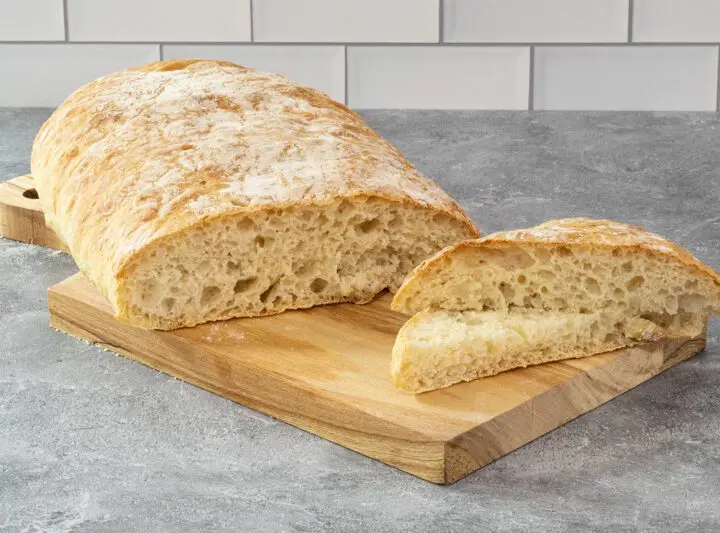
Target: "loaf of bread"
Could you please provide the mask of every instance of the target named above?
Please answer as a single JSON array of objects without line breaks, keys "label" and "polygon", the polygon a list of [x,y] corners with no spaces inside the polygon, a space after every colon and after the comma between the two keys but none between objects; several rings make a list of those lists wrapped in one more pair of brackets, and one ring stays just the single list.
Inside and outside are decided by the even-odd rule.
[{"label": "loaf of bread", "polygon": [[104,76],[74,92],[53,114],[37,135],[32,153],[32,171],[48,224],[64,239],[79,267],[109,300],[119,319],[144,328],[169,329],[232,317],[265,315],[334,302],[367,302],[384,289],[395,289],[417,263],[452,243],[478,236],[477,228],[452,199],[410,164],[396,149],[367,126],[358,115],[319,92],[277,75],[261,73],[227,62],[190,60],[160,62]]},{"label": "loaf of bread", "polygon": [[498,233],[450,247],[417,267],[394,296],[393,309],[409,314],[418,313],[400,331],[393,352],[391,371],[396,386],[410,392],[426,391],[528,365],[590,355],[650,341],[700,335],[710,315],[720,313],[720,277],[683,248],[641,228],[605,220],[567,219],[550,221],[530,229]]}]

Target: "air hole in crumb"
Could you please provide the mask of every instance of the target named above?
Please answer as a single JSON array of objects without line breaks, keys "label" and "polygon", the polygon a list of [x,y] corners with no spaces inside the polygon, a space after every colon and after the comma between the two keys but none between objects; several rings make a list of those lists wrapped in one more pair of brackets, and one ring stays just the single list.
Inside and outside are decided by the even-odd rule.
[{"label": "air hole in crumb", "polygon": [[511,302],[515,295],[515,292],[510,285],[502,281],[499,285],[499,289],[503,295],[507,303]]},{"label": "air hole in crumb", "polygon": [[261,248],[265,246],[265,238],[261,236],[257,236],[254,240],[255,243]]},{"label": "air hole in crumb", "polygon": [[522,275],[518,276],[517,280],[519,284],[525,284],[527,281],[527,279],[525,275]]},{"label": "air hole in crumb", "polygon": [[250,219],[246,217],[236,222],[236,227],[238,231],[246,231],[254,227],[255,226],[254,222]]},{"label": "air hole in crumb", "polygon": [[601,289],[597,281],[593,278],[587,278],[585,282],[586,289],[588,293],[593,296],[597,296],[601,294]]},{"label": "air hole in crumb", "polygon": [[644,282],[644,278],[641,276],[635,276],[628,282],[627,287],[628,291],[633,291],[640,287]]},{"label": "air hole in crumb", "polygon": [[24,198],[31,199],[39,199],[39,196],[36,189],[35,188],[31,188],[24,191],[23,191],[22,195]]},{"label": "air hole in crumb", "polygon": [[555,276],[554,272],[547,270],[542,270],[538,272],[538,276],[543,280],[548,281],[552,281],[554,280],[556,276]]},{"label": "air hole in crumb", "polygon": [[621,287],[620,289],[619,287],[614,289],[613,293],[613,297],[616,299],[620,300],[624,298],[625,296],[625,292]]},{"label": "air hole in crumb", "polygon": [[280,280],[281,279],[278,279],[269,286],[260,296],[260,301],[264,304],[266,303],[271,293],[276,286]]},{"label": "air hole in crumb", "polygon": [[402,223],[402,219],[400,215],[397,214],[393,216],[393,217],[388,223],[388,227],[391,228],[395,228],[399,227]]},{"label": "air hole in crumb", "polygon": [[679,307],[686,311],[693,313],[697,313],[703,311],[707,302],[706,298],[698,294],[684,294],[679,297]]},{"label": "air hole in crumb", "polygon": [[604,342],[607,343],[614,343],[618,342],[619,338],[619,335],[612,333],[605,335]]},{"label": "air hole in crumb", "polygon": [[315,293],[319,293],[323,291],[326,287],[328,284],[327,280],[320,278],[316,278],[311,282],[310,287],[311,291]]},{"label": "air hole in crumb", "polygon": [[176,302],[176,299],[171,297],[167,297],[162,299],[161,303],[162,309],[166,312],[170,312],[173,308]]},{"label": "air hole in crumb", "polygon": [[240,270],[240,263],[236,263],[232,261],[228,261],[226,265],[226,267],[227,273],[231,273]]},{"label": "air hole in crumb", "polygon": [[215,286],[208,286],[203,289],[201,296],[200,304],[204,306],[212,302],[218,298],[221,292],[219,287]]},{"label": "air hole in crumb", "polygon": [[622,270],[625,272],[629,272],[632,271],[633,267],[632,263],[631,261],[627,261],[629,262],[625,262],[622,266]]},{"label": "air hole in crumb", "polygon": [[255,285],[257,279],[255,276],[250,278],[242,279],[237,281],[234,286],[233,290],[235,294],[239,294],[247,291]]},{"label": "air hole in crumb", "polygon": [[379,226],[380,222],[378,219],[369,219],[357,225],[358,229],[363,233],[368,233],[374,230]]},{"label": "air hole in crumb", "polygon": [[563,246],[560,246],[555,249],[556,254],[561,257],[566,257],[572,255],[572,254],[571,250],[567,247]]},{"label": "air hole in crumb", "polygon": [[180,146],[180,150],[185,151],[194,148],[194,145],[190,144],[183,144]]}]

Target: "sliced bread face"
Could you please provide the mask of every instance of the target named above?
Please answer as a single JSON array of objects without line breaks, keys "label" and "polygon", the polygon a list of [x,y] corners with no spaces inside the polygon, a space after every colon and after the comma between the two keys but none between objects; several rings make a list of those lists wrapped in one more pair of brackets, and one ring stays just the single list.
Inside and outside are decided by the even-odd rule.
[{"label": "sliced bread face", "polygon": [[525,366],[570,358],[584,357],[648,341],[700,335],[710,315],[720,313],[720,277],[683,248],[640,228],[605,220],[570,219],[547,222],[531,229],[499,233],[450,247],[417,267],[394,296],[393,309],[409,314],[418,313],[402,328],[394,345],[391,371],[395,386],[408,392],[423,392]]},{"label": "sliced bread face", "polygon": [[708,316],[720,311],[720,277],[681,247],[641,228],[604,220],[566,219],[550,221],[530,229],[497,233],[481,239],[461,243],[441,252],[415,269],[398,291],[393,301],[393,309],[410,314],[426,309],[467,310],[503,310],[522,309],[570,313],[617,312],[629,317],[641,317],[651,320],[668,329],[668,334],[680,336],[699,334]]},{"label": "sliced bread face", "polygon": [[598,312],[590,314],[517,310],[509,313],[498,311],[437,311],[421,311],[405,324],[399,333],[392,353],[391,374],[395,386],[405,392],[418,393],[446,387],[456,383],[494,375],[515,368],[565,359],[583,357],[664,338],[665,330],[650,321],[639,318],[626,318],[609,313]]},{"label": "sliced bread face", "polygon": [[220,217],[204,225],[143,250],[132,265],[122,273],[119,297],[120,317],[145,327],[168,329],[238,316],[262,316],[329,303],[343,302],[366,303],[384,289],[397,290],[407,272],[424,259],[458,238],[467,229],[451,217],[427,208],[399,204],[376,198],[354,198],[336,201],[324,206],[293,207],[271,212],[241,213]]}]

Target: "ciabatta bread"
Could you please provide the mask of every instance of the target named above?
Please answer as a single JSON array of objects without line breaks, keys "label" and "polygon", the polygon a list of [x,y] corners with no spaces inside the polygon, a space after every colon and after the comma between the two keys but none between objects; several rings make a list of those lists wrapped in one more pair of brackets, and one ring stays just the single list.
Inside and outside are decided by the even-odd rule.
[{"label": "ciabatta bread", "polygon": [[497,233],[487,237],[454,245],[418,266],[395,295],[392,307],[407,314],[420,313],[402,328],[393,351],[392,374],[396,385],[414,393],[446,386],[458,381],[491,375],[511,368],[572,357],[582,357],[651,340],[700,335],[710,315],[720,313],[720,277],[683,248],[641,228],[604,220],[568,219],[550,221],[530,229]]},{"label": "ciabatta bread", "polygon": [[406,392],[417,393],[445,387],[456,383],[494,375],[515,368],[565,359],[584,357],[646,342],[665,339],[665,330],[652,322],[641,318],[628,318],[614,313],[565,313],[553,311],[515,310],[510,312],[496,311],[462,311],[426,310],[417,314],[406,323],[399,333],[393,351],[391,374],[396,387]]},{"label": "ciabatta bread", "polygon": [[79,267],[107,297],[119,319],[147,328],[170,329],[229,317],[265,315],[332,302],[366,302],[385,288],[395,289],[413,266],[447,245],[479,235],[476,227],[451,198],[410,164],[355,113],[316,90],[303,87],[283,77],[261,73],[226,62],[192,60],[159,62],[105,76],[76,91],[56,110],[38,134],[33,148],[32,171],[48,224],[64,239]]}]

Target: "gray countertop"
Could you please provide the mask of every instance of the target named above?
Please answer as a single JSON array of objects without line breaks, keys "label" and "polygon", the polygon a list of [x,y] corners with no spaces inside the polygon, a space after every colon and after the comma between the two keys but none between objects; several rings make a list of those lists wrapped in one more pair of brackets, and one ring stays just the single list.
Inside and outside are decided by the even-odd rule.
[{"label": "gray countertop", "polygon": [[[301,531],[503,531],[544,530],[683,531],[720,529],[720,346],[718,321],[711,322],[707,351],[449,487],[438,487],[189,385],[49,329],[45,289],[76,271],[71,258],[58,252],[0,239],[0,532]],[[531,225],[548,218],[582,215],[611,218],[643,225],[685,245],[715,269],[720,269],[720,116],[711,114],[468,112],[363,112],[368,121],[462,204],[486,232]],[[31,141],[48,110],[0,110],[0,180],[27,172]]]}]

